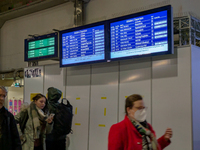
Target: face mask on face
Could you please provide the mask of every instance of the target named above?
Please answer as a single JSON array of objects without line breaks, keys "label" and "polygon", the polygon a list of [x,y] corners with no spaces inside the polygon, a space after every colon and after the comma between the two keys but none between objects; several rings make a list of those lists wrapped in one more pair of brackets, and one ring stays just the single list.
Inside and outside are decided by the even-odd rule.
[{"label": "face mask on face", "polygon": [[142,122],[146,120],[146,115],[147,117],[146,110],[147,109],[140,109],[142,110],[137,110],[134,115],[134,117],[138,122]]}]

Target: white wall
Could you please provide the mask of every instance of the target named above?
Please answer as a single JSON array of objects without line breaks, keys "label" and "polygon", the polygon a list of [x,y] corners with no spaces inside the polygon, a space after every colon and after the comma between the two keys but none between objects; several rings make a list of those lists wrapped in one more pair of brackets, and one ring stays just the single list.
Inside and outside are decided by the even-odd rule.
[{"label": "white wall", "polygon": [[54,87],[62,91],[63,95],[64,98],[65,96],[65,81],[66,83],[65,78],[66,72],[65,68],[59,68],[59,65],[57,64],[53,65],[46,65],[44,68],[44,93],[42,94],[46,95],[47,93],[48,88],[50,87]]},{"label": "white wall", "polygon": [[16,100],[22,99],[23,101],[24,90],[23,92],[24,88],[23,87],[19,88],[21,87],[8,87],[8,100],[11,99],[18,99]]},{"label": "white wall", "polygon": [[151,68],[151,58],[144,58],[140,59],[121,61],[120,64],[120,70],[119,97],[119,121],[123,120],[125,115],[125,111],[124,104],[126,97],[133,94],[141,94],[144,100],[146,108],[147,107],[148,107],[147,112],[148,113],[147,118],[148,122],[151,123],[151,93],[151,77],[152,73]]},{"label": "white wall", "polygon": [[28,35],[31,34],[31,35],[38,34],[40,35],[45,34],[52,32],[52,29],[62,29],[72,27],[73,23],[73,3],[69,2],[69,3],[64,4],[45,10],[41,11],[28,15],[17,18],[6,22],[1,29],[1,35],[0,48],[1,52],[0,59],[0,69],[3,70],[8,70],[27,67],[27,63],[24,62],[24,39],[28,38]]},{"label": "white wall", "polygon": [[198,7],[199,2],[198,0],[194,0],[190,1],[186,0],[150,0],[152,1],[144,0],[91,0],[89,4],[87,5],[86,10],[86,19],[87,23],[94,22],[106,19],[108,19],[133,13],[158,7],[165,5],[171,4],[173,8],[174,14],[175,16],[179,16],[183,15],[183,13],[191,11],[195,13],[195,14],[199,14],[200,13],[199,6]]},{"label": "white wall", "polygon": [[66,87],[66,97],[70,102],[73,106],[73,115],[74,113],[72,126],[73,134],[69,135],[70,139],[70,145],[69,150],[80,150],[78,149],[84,150],[88,150],[89,128],[89,123],[90,103],[91,99],[90,98],[91,90],[90,92],[91,85],[90,87],[91,81],[91,71],[90,66],[86,65],[87,66],[83,66],[71,67],[67,68],[67,73],[66,80],[67,78]]},{"label": "white wall", "polygon": [[112,62],[114,63],[108,63],[98,64],[92,65],[91,88],[91,101],[90,114],[89,145],[89,149],[92,150],[98,150],[107,149],[107,141],[108,134],[110,127],[112,124],[117,122],[118,118],[118,95],[119,67],[117,62]]},{"label": "white wall", "polygon": [[[46,87],[45,90],[49,86],[58,86],[62,89],[64,84],[66,91],[66,98],[70,101],[74,108],[73,112],[74,114],[72,128],[74,133],[70,136],[70,145],[69,150],[90,150],[107,149],[107,142],[108,132],[111,125],[122,120],[125,114],[124,109],[125,97],[135,93],[141,94],[143,96],[145,103],[148,108],[148,122],[152,123],[153,127],[157,134],[158,138],[163,135],[167,127],[171,127],[174,132],[171,145],[166,149],[170,150],[175,149],[181,149],[192,150],[192,117],[191,79],[191,48],[189,47],[177,48],[174,55],[159,56],[136,59],[125,60],[117,62],[95,64],[93,65],[86,65],[73,67],[69,67],[65,69],[60,69],[58,65],[52,65],[44,66],[44,73],[45,81],[39,80],[37,82],[31,78],[28,82],[25,79],[25,94],[29,93],[33,91],[38,91],[38,85]],[[198,105],[196,108],[196,118],[198,118]],[[193,101],[196,105],[199,101]],[[196,126],[195,131],[197,130],[198,126]]]},{"label": "white wall", "polygon": [[200,128],[199,130],[200,124],[200,108],[199,110],[200,102],[200,91],[199,93],[200,87],[200,81],[199,77],[200,73],[200,48],[195,46],[192,46],[191,49],[191,56],[192,60],[191,63],[192,81],[192,109],[193,127],[193,150],[199,150],[200,148]]},{"label": "white wall", "polygon": [[191,53],[190,47],[186,47],[175,49],[174,56],[154,57],[152,67],[153,74],[152,81],[152,124],[157,134],[157,138],[163,135],[166,128],[171,127],[174,133],[172,140],[172,144],[165,150],[172,150],[176,149],[185,150],[192,150],[192,122],[191,113],[192,109],[191,102]]}]

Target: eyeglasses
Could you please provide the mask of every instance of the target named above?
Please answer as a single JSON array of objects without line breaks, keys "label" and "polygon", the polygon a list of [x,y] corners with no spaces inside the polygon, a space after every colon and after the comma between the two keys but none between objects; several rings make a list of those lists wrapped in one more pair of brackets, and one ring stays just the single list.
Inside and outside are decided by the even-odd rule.
[{"label": "eyeglasses", "polygon": [[6,96],[7,95],[1,94],[0,93],[0,97],[5,98]]}]

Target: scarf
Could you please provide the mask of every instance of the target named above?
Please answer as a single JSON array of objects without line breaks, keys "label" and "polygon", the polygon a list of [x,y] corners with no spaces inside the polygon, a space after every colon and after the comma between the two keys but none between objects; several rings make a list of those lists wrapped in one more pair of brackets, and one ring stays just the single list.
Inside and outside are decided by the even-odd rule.
[{"label": "scarf", "polygon": [[47,120],[47,115],[45,115],[43,111],[36,106],[34,102],[33,101],[30,105],[30,113],[33,123],[34,139],[39,139],[40,137],[42,127],[41,124],[42,122],[42,124],[45,123],[46,118]]},{"label": "scarf", "polygon": [[141,150],[158,150],[158,146],[157,141],[153,133],[147,128],[146,128],[137,121],[129,118],[131,122],[133,125],[142,136],[142,143],[143,149]]}]

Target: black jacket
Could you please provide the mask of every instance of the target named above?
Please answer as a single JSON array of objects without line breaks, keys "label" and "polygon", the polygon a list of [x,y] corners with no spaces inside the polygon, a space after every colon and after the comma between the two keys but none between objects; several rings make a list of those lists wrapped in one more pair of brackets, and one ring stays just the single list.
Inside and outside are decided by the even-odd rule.
[{"label": "black jacket", "polygon": [[[50,113],[56,113],[57,109],[58,109],[57,107],[59,106],[59,102],[58,102],[62,95],[62,92],[58,89],[53,87],[49,87],[51,88],[48,88],[48,109]],[[52,134],[47,134],[46,136],[46,140],[49,141],[55,141],[62,140],[66,138],[66,136],[61,136],[56,138],[55,139],[53,134]]]},{"label": "black jacket", "polygon": [[6,107],[2,107],[2,109],[1,113],[3,113],[2,130],[2,138],[0,139],[1,141],[0,149],[3,150],[22,150],[21,143],[19,136],[19,135],[16,124],[14,117],[7,109],[4,108]]}]

